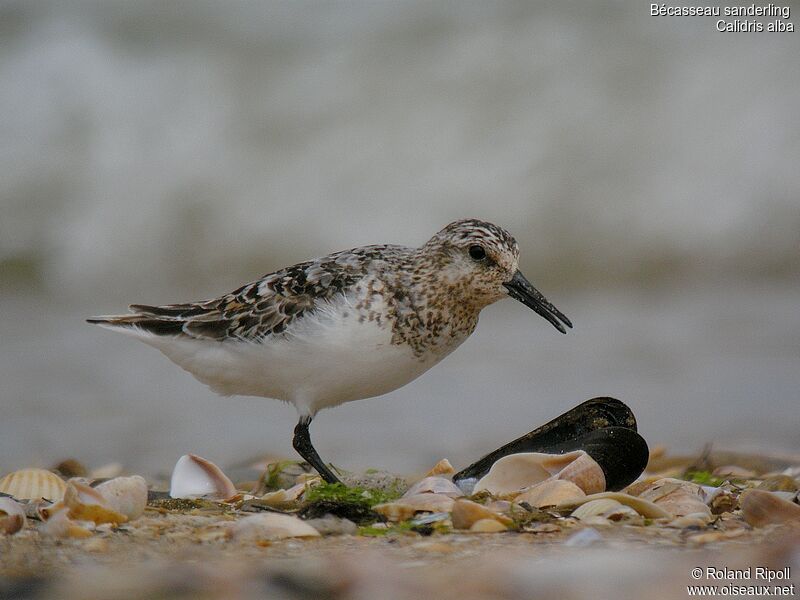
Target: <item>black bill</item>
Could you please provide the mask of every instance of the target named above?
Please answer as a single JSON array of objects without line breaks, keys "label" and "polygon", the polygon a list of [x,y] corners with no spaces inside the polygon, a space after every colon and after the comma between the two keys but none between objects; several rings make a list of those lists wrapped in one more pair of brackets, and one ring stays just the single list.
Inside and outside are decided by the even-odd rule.
[{"label": "black bill", "polygon": [[565,325],[572,329],[572,324],[570,320],[554,306],[537,290],[530,283],[519,270],[518,270],[510,281],[503,284],[507,289],[510,296],[532,309],[547,320],[562,333],[566,333]]}]

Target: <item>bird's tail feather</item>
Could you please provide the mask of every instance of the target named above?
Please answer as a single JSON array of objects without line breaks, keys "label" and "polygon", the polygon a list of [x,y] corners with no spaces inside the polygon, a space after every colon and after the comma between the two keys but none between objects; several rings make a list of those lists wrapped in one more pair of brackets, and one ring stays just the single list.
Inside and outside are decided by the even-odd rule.
[{"label": "bird's tail feather", "polygon": [[129,315],[115,315],[91,317],[85,320],[89,323],[96,324],[109,329],[120,330],[137,330],[161,336],[176,335],[182,334],[185,322],[181,320],[166,318],[160,318],[145,314],[131,314]]}]

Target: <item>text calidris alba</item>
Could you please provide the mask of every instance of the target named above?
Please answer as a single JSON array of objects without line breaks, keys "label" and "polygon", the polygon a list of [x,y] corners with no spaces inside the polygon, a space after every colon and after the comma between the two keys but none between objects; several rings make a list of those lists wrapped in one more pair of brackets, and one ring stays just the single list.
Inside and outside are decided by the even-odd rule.
[{"label": "text calidris alba", "polygon": [[481,309],[509,295],[534,310],[564,334],[571,322],[536,290],[518,270],[519,249],[516,240],[502,227],[468,218],[449,224],[418,249],[395,245],[373,245],[340,252],[276,271],[219,298],[199,302],[159,306],[131,305],[132,315],[91,317],[88,321],[132,335],[163,352],[167,357],[220,394],[267,397],[291,402],[300,414],[292,442],[299,454],[329,482],[339,481],[317,454],[310,440],[309,424],[319,410],[351,401],[382,395],[413,381],[457,348],[474,331]]}]

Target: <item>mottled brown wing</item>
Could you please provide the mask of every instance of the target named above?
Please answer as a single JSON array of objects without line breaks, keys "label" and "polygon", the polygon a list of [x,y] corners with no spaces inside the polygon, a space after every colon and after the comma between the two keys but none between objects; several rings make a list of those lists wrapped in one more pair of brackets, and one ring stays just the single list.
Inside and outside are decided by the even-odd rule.
[{"label": "mottled brown wing", "polygon": [[222,297],[202,302],[154,306],[135,304],[129,307],[135,314],[116,317],[99,317],[89,321],[112,326],[136,327],[157,335],[182,336],[199,339],[218,340],[234,339],[256,341],[281,333],[293,322],[314,309],[320,301],[329,299],[344,292],[365,276],[365,266],[388,248],[384,246],[372,246],[338,253],[313,261],[303,263],[269,274]]}]

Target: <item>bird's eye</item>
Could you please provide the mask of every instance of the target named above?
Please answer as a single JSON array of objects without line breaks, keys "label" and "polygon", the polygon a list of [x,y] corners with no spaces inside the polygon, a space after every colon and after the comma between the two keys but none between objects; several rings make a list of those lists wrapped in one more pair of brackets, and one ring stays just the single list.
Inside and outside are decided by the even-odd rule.
[{"label": "bird's eye", "polygon": [[470,246],[468,251],[471,258],[477,261],[483,260],[486,256],[486,253],[483,247],[479,245]]}]

